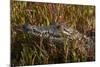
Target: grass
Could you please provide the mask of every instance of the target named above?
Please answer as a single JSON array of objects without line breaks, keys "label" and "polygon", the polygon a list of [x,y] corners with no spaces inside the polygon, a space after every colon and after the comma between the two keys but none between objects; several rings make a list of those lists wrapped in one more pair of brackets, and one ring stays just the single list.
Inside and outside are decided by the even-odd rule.
[{"label": "grass", "polygon": [[85,46],[86,45],[84,40],[81,40],[81,41],[77,39],[76,40],[72,40],[68,41],[68,40],[64,38],[64,44],[59,44],[57,45],[53,43],[49,40],[44,40],[41,38],[36,38],[31,35],[28,34],[23,32],[16,31],[16,25],[20,25],[19,26],[25,23],[29,23],[33,25],[40,26],[48,26],[52,23],[54,22],[59,23],[63,23],[63,22],[67,24],[67,26],[68,26],[79,31],[81,34],[85,34],[86,35],[88,30],[92,30],[95,29],[95,6],[89,5],[91,6],[85,5],[78,5],[62,4],[58,4],[42,3],[18,1],[11,1],[11,65],[18,65],[16,66],[23,65],[31,65],[46,64],[63,63],[67,62],[68,63],[75,62],[79,62],[94,61],[95,59],[95,47],[94,47],[91,49]]}]

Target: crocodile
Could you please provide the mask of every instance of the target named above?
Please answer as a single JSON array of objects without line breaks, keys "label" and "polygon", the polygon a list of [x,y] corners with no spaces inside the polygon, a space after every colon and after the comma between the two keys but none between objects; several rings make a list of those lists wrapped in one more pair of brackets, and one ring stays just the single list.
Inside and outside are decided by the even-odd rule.
[{"label": "crocodile", "polygon": [[[94,40],[89,37],[87,37],[87,36],[80,33],[75,29],[72,28],[67,26],[66,24],[59,24],[55,23],[53,24],[52,24],[48,26],[37,26],[29,24],[24,24],[23,27],[23,31],[29,34],[31,34],[38,37],[46,39],[46,38],[50,38],[48,39],[51,40],[54,42],[63,42],[64,40],[64,38],[68,40],[75,40],[76,39],[80,41],[84,39],[87,44],[92,46],[93,44],[94,46]],[[94,36],[93,36],[94,38],[96,37]]]},{"label": "crocodile", "polygon": [[47,26],[36,26],[29,24],[24,24],[23,27],[23,31],[29,33],[27,34],[32,34],[36,36],[39,36],[45,38],[49,38],[47,37],[52,38],[56,38],[61,39],[63,33],[65,36],[66,37],[70,38],[68,39],[73,39],[78,38],[80,39],[81,35],[82,36],[78,31],[73,29],[66,26],[63,26],[59,24],[60,25],[54,24]]},{"label": "crocodile", "polygon": [[15,29],[18,31],[21,31],[33,36],[39,37],[44,39],[48,39],[53,41],[56,42],[56,41],[59,42],[63,42],[64,38],[66,38],[68,40],[77,40],[81,41],[82,40],[86,40],[84,41],[91,45],[91,42],[94,46],[95,40],[95,34],[94,36],[95,33],[96,32],[92,32],[94,33],[92,36],[88,36],[80,33],[79,31],[78,33],[78,30],[72,28],[67,26],[66,24],[60,23],[54,23],[52,24],[51,24],[47,26],[38,26],[29,24],[25,24],[21,25],[21,29],[18,24],[16,27],[15,25]]}]

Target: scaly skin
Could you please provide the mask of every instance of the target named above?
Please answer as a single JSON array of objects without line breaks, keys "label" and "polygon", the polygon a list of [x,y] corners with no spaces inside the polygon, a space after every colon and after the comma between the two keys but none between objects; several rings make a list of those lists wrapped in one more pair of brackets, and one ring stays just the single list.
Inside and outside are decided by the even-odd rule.
[{"label": "scaly skin", "polygon": [[[30,34],[32,34],[36,36],[39,36],[45,38],[54,38],[58,39],[62,38],[63,34],[64,36],[65,37],[69,39],[73,39],[71,40],[75,39],[79,39],[79,40],[83,37],[82,34],[81,34],[76,30],[73,29],[66,26],[60,25],[53,25],[47,26],[43,26],[37,27],[39,26],[33,26],[29,24],[28,25],[24,25],[23,28],[24,32],[26,32]],[[85,36],[85,35],[84,34],[84,36]],[[87,38],[87,37],[86,36],[86,38]]]},{"label": "scaly skin", "polygon": [[32,34],[32,35],[44,38],[44,39],[49,38],[50,40],[60,42],[58,41],[63,42],[64,38],[67,38],[67,40],[76,40],[74,39],[81,40],[85,40],[83,41],[87,42],[88,45],[94,45],[94,41],[89,37],[88,37],[85,35],[80,34],[77,30],[70,28],[64,25],[59,24],[55,24],[47,26],[38,26],[40,27],[36,26],[33,26],[29,24],[25,25],[23,25],[23,29],[25,33],[26,31],[28,34]]}]

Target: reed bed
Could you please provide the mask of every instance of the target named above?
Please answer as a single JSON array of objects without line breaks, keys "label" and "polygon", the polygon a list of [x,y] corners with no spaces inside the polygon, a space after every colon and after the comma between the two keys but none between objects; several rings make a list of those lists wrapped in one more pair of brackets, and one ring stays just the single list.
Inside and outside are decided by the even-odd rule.
[{"label": "reed bed", "polygon": [[92,48],[94,49],[89,49],[89,48],[84,46],[85,44],[84,40],[81,40],[81,41],[77,39],[68,41],[67,39],[64,40],[64,44],[58,44],[58,46],[57,46],[49,40],[44,40],[41,38],[36,38],[31,35],[28,34],[23,32],[16,31],[16,25],[20,27],[20,25],[22,25],[26,23],[38,26],[48,26],[52,23],[54,22],[58,23],[66,23],[66,25],[74,29],[79,31],[81,34],[85,35],[89,34],[86,32],[90,30],[95,30],[95,6],[89,5],[77,5],[65,4],[61,4],[55,3],[57,4],[51,3],[43,3],[18,1],[11,1],[11,65],[13,66],[18,65],[16,66],[23,65],[34,65],[47,64],[64,63],[80,62],[93,61],[95,60],[95,47]]}]

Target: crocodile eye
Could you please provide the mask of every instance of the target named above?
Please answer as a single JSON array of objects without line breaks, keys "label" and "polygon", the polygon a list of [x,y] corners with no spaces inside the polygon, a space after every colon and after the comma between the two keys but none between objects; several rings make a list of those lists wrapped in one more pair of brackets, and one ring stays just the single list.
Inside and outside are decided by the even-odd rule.
[{"label": "crocodile eye", "polygon": [[33,33],[34,32],[37,30],[33,29]]}]

